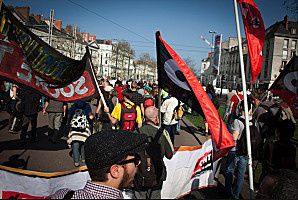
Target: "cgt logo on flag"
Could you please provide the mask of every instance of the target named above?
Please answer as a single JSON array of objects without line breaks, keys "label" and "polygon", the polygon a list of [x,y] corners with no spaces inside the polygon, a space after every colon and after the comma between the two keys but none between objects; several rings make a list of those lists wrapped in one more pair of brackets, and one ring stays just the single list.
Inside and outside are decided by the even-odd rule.
[{"label": "cgt logo on flag", "polygon": [[203,156],[199,158],[197,162],[195,167],[194,172],[191,178],[194,178],[195,176],[199,176],[206,171],[214,169],[213,168],[213,164],[212,151],[208,152],[206,152]]}]

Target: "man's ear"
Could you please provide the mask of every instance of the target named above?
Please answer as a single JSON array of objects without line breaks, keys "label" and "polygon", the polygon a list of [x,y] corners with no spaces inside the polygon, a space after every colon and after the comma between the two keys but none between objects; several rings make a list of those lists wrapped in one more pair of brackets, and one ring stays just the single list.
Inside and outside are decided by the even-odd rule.
[{"label": "man's ear", "polygon": [[123,172],[122,171],[124,170],[122,166],[118,165],[112,165],[110,169],[110,174],[112,177],[112,178],[116,179],[120,177],[121,177]]}]

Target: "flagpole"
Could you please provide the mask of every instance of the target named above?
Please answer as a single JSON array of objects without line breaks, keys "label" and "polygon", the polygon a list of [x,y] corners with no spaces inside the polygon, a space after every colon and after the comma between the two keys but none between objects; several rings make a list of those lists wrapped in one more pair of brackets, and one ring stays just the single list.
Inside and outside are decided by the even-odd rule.
[{"label": "flagpole", "polygon": [[[107,105],[103,95],[100,88],[94,72],[93,65],[90,59],[92,58],[88,57],[88,59],[87,59],[90,63],[92,75],[94,80],[95,80],[96,86],[99,93],[101,99],[103,103],[104,107],[107,107]],[[89,50],[88,51],[89,53]]]},{"label": "flagpole", "polygon": [[159,116],[159,126],[160,128],[162,124],[161,113],[160,109],[161,107],[161,93],[162,89],[160,87],[158,90],[158,102]]},{"label": "flagpole", "polygon": [[[158,73],[157,79],[159,80],[157,80],[158,82],[158,101],[159,117],[159,126],[160,128],[162,124],[161,113],[160,109],[161,107],[161,96],[162,88],[160,88],[160,84],[159,83],[161,82],[158,81],[161,81],[159,78],[160,77]],[[160,60],[160,56],[158,50],[159,49],[156,49],[157,61],[157,69],[159,66]],[[159,46],[159,41],[158,37],[160,36],[160,32],[158,31],[156,31],[156,46]],[[158,69],[157,70],[158,72]]]},{"label": "flagpole", "polygon": [[246,82],[244,65],[242,47],[242,41],[240,31],[239,19],[238,14],[237,0],[234,0],[234,8],[236,24],[238,41],[239,50],[240,64],[241,72],[242,84],[244,100],[245,121],[246,133],[247,144],[248,156],[248,165],[249,175],[250,195],[250,199],[254,198],[253,197],[254,188],[253,183],[253,173],[252,164],[251,145],[250,135],[249,124],[248,105],[246,87]]}]

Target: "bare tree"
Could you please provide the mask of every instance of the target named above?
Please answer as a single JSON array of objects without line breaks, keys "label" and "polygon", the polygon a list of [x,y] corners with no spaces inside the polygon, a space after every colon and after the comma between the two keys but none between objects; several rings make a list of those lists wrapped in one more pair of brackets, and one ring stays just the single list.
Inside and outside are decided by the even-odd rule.
[{"label": "bare tree", "polygon": [[190,57],[185,58],[183,59],[188,66],[190,68],[197,78],[199,78],[199,73],[198,68],[197,70],[194,62],[192,58]]},{"label": "bare tree", "polygon": [[149,77],[149,72],[153,73],[154,75],[156,72],[157,65],[156,62],[150,57],[149,53],[142,53],[139,58],[135,63],[138,69],[140,69],[137,71],[141,71],[141,77],[137,77],[139,78],[148,79],[148,78],[152,78],[154,79],[156,77]]},{"label": "bare tree", "polygon": [[[112,56],[111,58],[112,60],[115,64],[115,73],[116,79],[118,75],[119,76],[123,79],[126,75],[125,72],[127,71],[128,73],[126,74],[129,74],[130,66],[130,60],[134,58],[135,54],[135,52],[127,41],[123,40],[122,41],[118,41],[117,43],[113,45]],[[120,76],[119,74],[117,74],[118,69],[122,69],[121,70]]]}]

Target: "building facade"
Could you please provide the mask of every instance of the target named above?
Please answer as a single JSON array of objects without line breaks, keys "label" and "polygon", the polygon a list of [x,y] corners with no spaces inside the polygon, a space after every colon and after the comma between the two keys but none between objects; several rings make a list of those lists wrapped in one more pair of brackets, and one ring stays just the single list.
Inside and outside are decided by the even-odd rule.
[{"label": "building facade", "polygon": [[[297,43],[298,41],[298,22],[289,21],[287,16],[285,16],[284,20],[277,22],[266,29],[265,40],[262,53],[264,57],[262,66],[262,70],[255,83],[252,86],[251,77],[250,59],[249,59],[247,42],[245,38],[242,39],[242,46],[244,66],[247,85],[248,88],[255,87],[266,91],[276,79],[285,65],[290,61],[294,54],[298,53]],[[217,79],[216,87],[229,88],[235,89],[238,84],[242,84],[242,81],[240,67],[240,60],[239,55],[238,42],[237,38],[230,38],[223,42],[222,43],[220,72],[218,77],[217,75]],[[210,67],[203,71],[202,78],[204,83],[212,83],[212,79],[216,79],[212,73]],[[208,58],[202,60],[202,65],[208,61]],[[210,59],[209,64],[210,66]]]},{"label": "building facade", "polygon": [[286,64],[290,61],[294,54],[298,53],[297,43],[298,39],[298,22],[289,21],[287,16],[285,16],[284,20],[277,22],[269,27],[266,31],[266,37],[263,50],[264,61],[263,62],[262,71],[256,83],[261,87],[267,89],[275,80],[283,69]]}]

